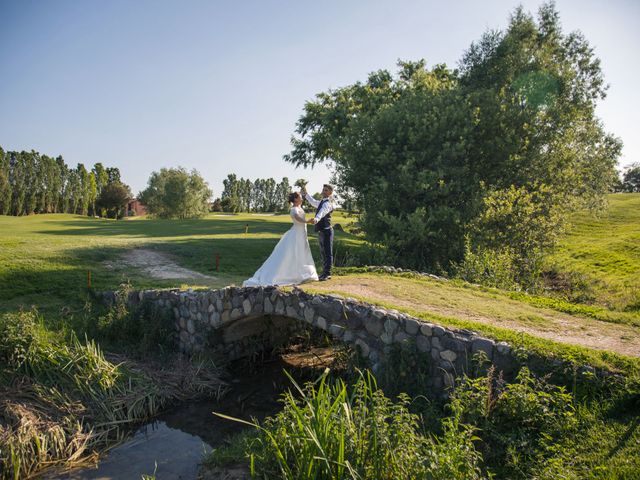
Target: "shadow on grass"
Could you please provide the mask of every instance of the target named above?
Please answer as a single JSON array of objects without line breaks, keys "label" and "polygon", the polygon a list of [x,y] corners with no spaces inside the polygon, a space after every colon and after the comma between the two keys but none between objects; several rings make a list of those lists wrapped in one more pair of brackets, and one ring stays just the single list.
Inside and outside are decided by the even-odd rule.
[{"label": "shadow on grass", "polygon": [[203,235],[245,235],[245,228],[248,224],[249,234],[283,234],[291,225],[287,216],[268,216],[264,218],[254,218],[246,219],[240,216],[231,218],[210,217],[202,219],[175,220],[150,219],[127,221],[117,221],[100,219],[92,221],[80,220],[59,221],[55,224],[61,228],[54,230],[39,231],[38,233],[49,235],[108,236],[145,237],[173,237]]},{"label": "shadow on grass", "polygon": [[[35,255],[26,262],[11,262],[0,271],[0,311],[14,310],[21,307],[59,305],[67,303],[73,306],[81,306],[86,296],[89,270],[91,274],[91,287],[96,290],[114,290],[123,282],[130,281],[134,288],[168,288],[186,285],[220,288],[230,284],[239,284],[254,273],[267,258],[280,238],[291,226],[289,215],[239,216],[210,216],[202,219],[180,220],[139,219],[130,221],[119,221],[100,219],[81,219],[55,220],[51,229],[37,231],[32,241],[44,244],[53,236],[72,236],[58,256]],[[127,263],[124,255],[133,248],[153,250],[166,255],[167,260],[180,266],[214,278],[210,279],[156,279],[142,266],[135,266]],[[309,227],[309,241],[316,264],[320,267],[320,258],[316,234]],[[358,238],[344,232],[336,232],[336,239],[358,243]],[[109,242],[108,237],[118,238],[118,242]],[[124,246],[122,240],[132,239]]]},{"label": "shadow on grass", "polygon": [[628,425],[628,426],[624,433],[620,438],[617,444],[610,451],[607,456],[607,458],[611,459],[619,452],[628,445],[629,441],[634,434],[638,427],[639,422],[640,418],[636,416]]},{"label": "shadow on grass", "polygon": [[[115,290],[121,283],[130,282],[134,288],[174,288],[186,285],[220,288],[232,284],[240,285],[243,280],[250,277],[268,257],[279,240],[279,236],[265,238],[248,236],[231,238],[181,238],[166,242],[153,240],[137,244],[133,248],[108,246],[79,247],[65,252],[63,268],[51,269],[45,260],[31,264],[31,269],[8,267],[0,273],[0,312],[35,306],[46,309],[52,306],[68,305],[73,308],[81,307],[88,291],[88,272],[91,272],[91,287],[95,290]],[[188,278],[166,279],[155,278],[145,271],[145,267],[128,264],[125,258],[127,253],[135,249],[153,250],[166,256],[167,261],[213,278],[209,279],[192,279]],[[322,268],[316,237],[310,235],[309,239],[312,252],[317,268]],[[218,260],[218,268],[216,271],[216,256]]]}]

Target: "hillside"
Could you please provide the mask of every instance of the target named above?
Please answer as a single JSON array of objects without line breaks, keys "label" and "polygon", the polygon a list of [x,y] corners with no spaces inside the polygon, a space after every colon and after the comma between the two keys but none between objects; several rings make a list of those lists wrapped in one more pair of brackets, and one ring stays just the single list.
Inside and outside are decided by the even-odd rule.
[{"label": "hillside", "polygon": [[561,241],[556,252],[549,260],[549,265],[564,275],[565,279],[573,288],[573,297],[581,301],[594,302],[618,310],[640,310],[640,194],[612,194],[607,196],[608,208],[600,217],[595,217],[588,212],[577,213],[572,219],[572,225]]}]

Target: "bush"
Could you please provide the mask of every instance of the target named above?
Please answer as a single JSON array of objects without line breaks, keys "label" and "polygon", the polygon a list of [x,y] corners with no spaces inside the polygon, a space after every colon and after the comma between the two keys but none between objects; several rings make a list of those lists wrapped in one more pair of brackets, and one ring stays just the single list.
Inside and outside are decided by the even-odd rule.
[{"label": "bush", "polygon": [[508,290],[517,289],[518,283],[515,278],[514,269],[515,257],[507,247],[501,250],[496,250],[480,247],[473,250],[468,240],[466,241],[464,258],[460,263],[456,264],[453,269],[456,276],[468,282]]},{"label": "bush", "polygon": [[347,242],[338,240],[334,244],[333,253],[334,251],[334,265],[337,267],[356,267],[370,265],[383,265],[387,263],[388,255],[387,249],[379,245],[368,243],[357,245],[350,244]]},{"label": "bush", "polygon": [[134,308],[129,308],[127,302],[132,289],[131,285],[123,283],[115,294],[115,303],[101,315],[91,311],[91,305],[86,305],[84,317],[77,322],[76,330],[85,331],[89,335],[118,348],[133,348],[138,353],[162,353],[175,349],[173,322],[172,314],[150,302],[144,301]]},{"label": "bush", "polygon": [[120,380],[121,374],[120,369],[107,361],[98,345],[91,341],[80,342],[73,333],[68,343],[44,329],[42,318],[34,311],[6,314],[0,317],[0,334],[3,338],[0,342],[0,362],[8,368],[2,370],[3,376],[16,376],[22,374],[45,385],[79,391],[90,396],[110,389]]},{"label": "bush", "polygon": [[485,464],[496,469],[499,478],[530,478],[531,474],[544,459],[554,454],[554,445],[564,437],[569,436],[575,431],[577,424],[572,397],[565,390],[533,376],[525,366],[520,372],[515,383],[507,384],[494,377],[492,368],[487,376],[476,379],[466,378],[453,392],[450,407],[456,416],[462,421],[478,428],[482,437]]},{"label": "bush", "polygon": [[542,273],[542,287],[547,292],[560,297],[572,303],[592,303],[595,299],[594,286],[584,274],[577,272],[564,272],[559,265],[554,265]]},{"label": "bush", "polygon": [[42,348],[44,331],[36,310],[26,312],[4,314],[0,318],[0,363],[16,371],[22,368]]}]

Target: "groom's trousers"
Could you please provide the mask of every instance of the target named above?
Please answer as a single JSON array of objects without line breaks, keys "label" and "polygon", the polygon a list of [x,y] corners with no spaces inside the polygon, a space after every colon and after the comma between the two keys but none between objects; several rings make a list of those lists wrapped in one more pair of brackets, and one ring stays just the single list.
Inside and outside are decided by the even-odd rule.
[{"label": "groom's trousers", "polygon": [[323,262],[323,273],[322,275],[326,276],[331,274],[331,269],[333,262],[333,241],[334,233],[333,228],[326,228],[318,231],[318,235],[320,250]]}]

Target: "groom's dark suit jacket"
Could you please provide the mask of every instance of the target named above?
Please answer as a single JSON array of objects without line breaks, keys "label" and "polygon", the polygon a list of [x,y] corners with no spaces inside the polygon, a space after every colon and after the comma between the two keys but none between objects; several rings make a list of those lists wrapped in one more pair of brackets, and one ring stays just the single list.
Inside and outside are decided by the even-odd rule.
[{"label": "groom's dark suit jacket", "polygon": [[[319,231],[331,228],[331,210],[326,215],[319,220],[315,225],[315,231]],[[316,210],[316,216],[324,204],[329,201],[329,198],[325,198],[320,201]]]}]

